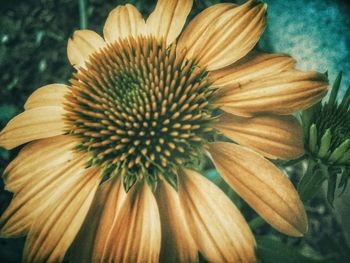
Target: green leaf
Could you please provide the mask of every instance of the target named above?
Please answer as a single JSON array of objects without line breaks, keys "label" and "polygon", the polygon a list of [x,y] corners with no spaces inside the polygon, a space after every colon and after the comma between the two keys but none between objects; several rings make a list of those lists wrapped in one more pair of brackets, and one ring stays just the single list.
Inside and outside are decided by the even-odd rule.
[{"label": "green leaf", "polygon": [[350,86],[349,86],[345,93],[345,94],[341,103],[341,107],[345,107],[345,108],[349,107],[350,101]]},{"label": "green leaf", "polygon": [[259,259],[264,263],[315,263],[328,262],[323,259],[322,260],[318,260],[305,256],[299,252],[299,250],[293,247],[291,247],[283,243],[279,240],[268,236],[262,236],[256,237],[257,245],[257,254]]},{"label": "green leaf", "polygon": [[314,161],[310,160],[308,162],[308,166],[307,170],[305,174],[300,181],[298,185],[298,191],[301,198],[303,202],[305,202],[311,199],[317,192],[320,189],[323,182],[326,178],[326,177],[317,170],[317,165]]},{"label": "green leaf", "polygon": [[[301,115],[303,126],[302,124],[303,128],[304,135],[306,139],[306,141],[309,137],[309,130],[311,123],[312,120],[315,112],[316,106],[317,105],[315,105],[303,111]],[[321,106],[320,102],[317,104],[319,108],[320,105]]]},{"label": "green leaf", "polygon": [[327,200],[332,207],[333,207],[334,198],[335,194],[337,179],[337,175],[336,173],[332,173],[329,178],[328,182],[327,195]]},{"label": "green leaf", "polygon": [[330,105],[332,105],[336,104],[336,99],[340,86],[340,85],[342,78],[342,72],[339,72],[339,73],[332,87],[330,96],[328,101]]},{"label": "green leaf", "polygon": [[344,192],[347,186],[350,175],[350,169],[344,169],[342,172],[340,181],[338,185],[338,188],[342,188],[341,191],[338,196],[341,196]]}]

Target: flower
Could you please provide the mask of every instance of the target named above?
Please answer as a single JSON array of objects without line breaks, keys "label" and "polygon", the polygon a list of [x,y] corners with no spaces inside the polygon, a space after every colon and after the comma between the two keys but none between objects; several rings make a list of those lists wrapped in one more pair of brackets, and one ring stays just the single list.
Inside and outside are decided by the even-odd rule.
[{"label": "flower", "polygon": [[337,101],[337,98],[343,73],[339,73],[330,92],[329,98],[323,102],[320,102],[307,109],[302,112],[302,118],[304,130],[305,146],[306,152],[308,159],[308,168],[306,173],[303,177],[298,186],[301,197],[305,201],[311,198],[321,186],[324,181],[328,181],[327,199],[332,206],[335,193],[337,186],[337,175],[342,176],[337,187],[345,189],[350,175],[350,112],[349,108],[350,102],[350,86],[347,90],[342,100]]},{"label": "flower", "polygon": [[[199,161],[206,155],[211,159],[226,182],[269,223],[278,230],[291,236],[300,236],[308,230],[305,211],[294,187],[278,168],[265,158],[278,159],[292,159],[303,155],[302,131],[299,122],[290,114],[316,103],[326,92],[327,82],[324,75],[313,72],[302,72],[294,69],[294,60],[286,55],[251,52],[265,28],[266,20],[266,5],[256,0],[251,0],[240,6],[232,4],[217,4],[205,10],[192,20],[182,34],[184,24],[192,6],[191,0],[159,0],[154,11],[145,22],[138,10],[131,5],[119,6],[109,14],[103,31],[104,39],[94,32],[87,30],[77,30],[68,42],[68,59],[76,69],[69,85],[53,84],[38,89],[29,98],[25,105],[25,111],[11,120],[0,134],[0,146],[10,149],[29,142],[5,171],[4,178],[7,189],[15,194],[12,202],[0,219],[1,235],[11,237],[27,235],[24,256],[24,262],[51,262],[62,261],[68,249],[72,250],[73,261],[90,262],[120,261],[125,262],[196,262],[198,251],[211,262],[252,262],[256,260],[254,238],[246,222],[236,207],[222,191],[195,170]],[[216,141],[222,134],[236,142]]]}]

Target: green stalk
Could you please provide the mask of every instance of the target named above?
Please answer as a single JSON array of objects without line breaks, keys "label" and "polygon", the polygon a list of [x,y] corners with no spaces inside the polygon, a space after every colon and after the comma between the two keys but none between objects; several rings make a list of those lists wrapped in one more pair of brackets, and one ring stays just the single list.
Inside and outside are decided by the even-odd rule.
[{"label": "green stalk", "polygon": [[79,0],[79,6],[80,22],[80,28],[82,29],[86,29],[88,24],[87,14],[86,10],[87,10],[86,0]]},{"label": "green stalk", "polygon": [[306,159],[307,155],[305,153],[304,155],[296,159],[288,161],[282,165],[285,167],[292,166],[297,164],[302,161]]},{"label": "green stalk", "polygon": [[310,158],[308,161],[308,165],[307,170],[303,177],[301,179],[298,185],[298,191],[301,198],[304,203],[312,198],[320,188],[323,182],[327,177],[325,173],[319,173],[317,168],[323,164],[318,164],[312,160]]}]

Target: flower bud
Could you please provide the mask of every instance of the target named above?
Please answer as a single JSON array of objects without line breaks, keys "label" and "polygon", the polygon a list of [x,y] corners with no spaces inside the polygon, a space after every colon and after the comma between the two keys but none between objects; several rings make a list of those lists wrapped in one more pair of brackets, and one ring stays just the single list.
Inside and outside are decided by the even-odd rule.
[{"label": "flower bud", "polygon": [[350,112],[349,108],[350,104],[350,86],[346,91],[342,100],[339,95],[340,86],[343,73],[339,73],[330,92],[329,97],[307,109],[302,112],[302,119],[305,142],[305,151],[309,158],[309,168],[299,184],[299,192],[304,200],[309,199],[325,179],[328,181],[328,187],[327,196],[330,203],[332,203],[334,198],[334,193],[337,187],[337,176],[340,175],[341,177],[338,187],[345,189],[349,174],[347,171],[350,164]]}]

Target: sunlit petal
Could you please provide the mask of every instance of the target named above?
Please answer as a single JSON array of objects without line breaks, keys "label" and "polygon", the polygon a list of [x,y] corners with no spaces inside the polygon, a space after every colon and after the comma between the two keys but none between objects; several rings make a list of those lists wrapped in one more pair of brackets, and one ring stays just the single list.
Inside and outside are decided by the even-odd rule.
[{"label": "sunlit petal", "polygon": [[226,182],[263,218],[276,229],[286,234],[293,236],[302,236],[307,230],[307,219],[304,207],[295,189],[289,180],[278,168],[258,154],[248,149],[231,143],[217,142],[210,144],[210,153],[216,167]]}]

